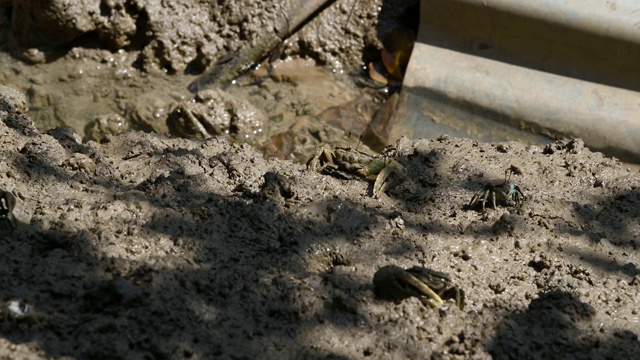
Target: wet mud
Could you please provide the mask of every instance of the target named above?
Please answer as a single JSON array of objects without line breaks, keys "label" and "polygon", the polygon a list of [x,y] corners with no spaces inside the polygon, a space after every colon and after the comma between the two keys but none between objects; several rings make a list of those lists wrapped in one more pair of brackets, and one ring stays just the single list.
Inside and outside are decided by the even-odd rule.
[{"label": "wet mud", "polygon": [[[317,173],[289,161],[265,160],[249,146],[233,144],[224,139],[186,140],[132,131],[84,143],[73,132],[63,129],[40,135],[25,114],[5,108],[0,115],[1,166],[0,187],[15,196],[15,230],[6,224],[0,240],[2,302],[17,301],[30,307],[29,315],[18,318],[2,314],[0,349],[7,358],[367,358],[547,358],[556,356],[580,358],[634,358],[640,355],[638,240],[640,233],[640,176],[613,159],[588,151],[579,140],[556,142],[544,148],[513,143],[490,144],[445,137],[433,140],[399,140],[395,159],[407,169],[406,181],[374,200],[370,181],[347,179]],[[375,295],[372,279],[376,271],[387,264],[408,268],[417,265],[448,274],[454,284],[467,293],[463,311],[450,299],[439,309],[428,308],[415,296],[393,302]],[[467,208],[472,195],[489,182],[500,183],[511,164],[523,171],[512,177],[527,197],[520,207],[499,203],[496,209]]]},{"label": "wet mud", "polygon": [[[431,140],[402,138],[386,150],[406,171],[405,181],[374,199],[372,182],[355,175],[310,172],[304,164],[322,142],[367,150],[356,138],[386,98],[343,79],[344,64],[360,64],[363,55],[395,26],[377,19],[401,10],[403,2],[336,1],[288,42],[280,60],[240,79],[241,84],[198,102],[186,86],[219,59],[220,49],[234,51],[259,32],[274,13],[268,11],[248,23],[242,14],[260,12],[263,2],[211,2],[213,9],[200,2],[178,1],[168,10],[158,2],[110,1],[79,23],[61,21],[59,44],[36,33],[55,30],[48,21],[27,22],[18,30],[12,20],[1,18],[3,49],[42,64],[28,65],[3,58],[0,93],[0,191],[0,240],[0,357],[15,359],[53,358],[388,359],[424,358],[457,359],[640,358],[640,254],[640,174],[615,159],[588,150],[580,139],[558,141],[545,146],[516,143],[486,143],[443,136]],[[464,308],[447,297],[439,308],[426,307],[418,296],[391,299],[376,294],[373,281],[377,270],[389,265],[407,269],[418,266],[446,274],[454,287],[464,291]],[[166,119],[178,110],[192,115],[175,120],[179,124],[199,118],[228,119],[204,130],[258,136],[241,144],[219,135],[205,140],[170,138]],[[500,189],[511,166],[520,170],[509,178],[523,192],[514,205],[498,196],[495,209],[489,195],[485,210],[470,201],[489,184]],[[258,123],[248,116],[246,128],[228,116],[240,108],[247,113],[260,112]],[[216,98],[229,102],[232,111],[216,116],[207,101]],[[5,11],[29,12],[29,8],[0,2]],[[82,39],[99,43],[94,47],[77,46]],[[226,19],[202,17],[224,11]],[[26,2],[59,6],[64,1]]]}]

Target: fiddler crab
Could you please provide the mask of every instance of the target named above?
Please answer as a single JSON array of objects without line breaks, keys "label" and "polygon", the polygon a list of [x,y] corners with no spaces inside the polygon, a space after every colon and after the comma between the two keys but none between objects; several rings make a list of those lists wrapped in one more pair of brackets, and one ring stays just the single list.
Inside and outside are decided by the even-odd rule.
[{"label": "fiddler crab", "polygon": [[[11,229],[16,229],[16,221],[13,212],[16,202],[15,196],[11,192],[0,190],[0,219],[5,220],[8,222]],[[0,224],[0,229],[6,226],[2,225],[4,224]]]},{"label": "fiddler crab", "polygon": [[478,204],[482,204],[482,211],[485,212],[485,207],[487,200],[491,199],[491,204],[495,210],[496,206],[496,201],[501,201],[510,205],[514,204],[519,207],[527,198],[518,185],[510,183],[511,174],[522,175],[522,171],[518,167],[511,165],[505,172],[505,179],[503,183],[497,185],[487,184],[480,190],[474,194],[469,203],[468,208],[473,208]]},{"label": "fiddler crab", "polygon": [[332,150],[327,144],[318,149],[314,156],[307,161],[307,168],[317,172],[332,171],[337,171],[360,176],[370,181],[374,181],[373,190],[373,195],[376,199],[385,191],[398,185],[405,180],[405,171],[403,166],[389,156],[385,155],[371,155],[350,147],[337,146]]},{"label": "fiddler crab", "polygon": [[14,322],[28,317],[31,313],[31,306],[25,301],[13,299],[6,302],[0,305],[0,319],[4,321],[10,320]]},{"label": "fiddler crab", "polygon": [[452,284],[451,278],[447,274],[437,271],[418,266],[414,266],[406,270],[400,267],[393,265],[387,265],[378,270],[374,275],[373,282],[376,295],[382,298],[401,300],[412,296],[418,297],[424,305],[438,309],[444,302],[443,300],[453,299],[458,307],[463,311],[465,303],[465,291]]}]

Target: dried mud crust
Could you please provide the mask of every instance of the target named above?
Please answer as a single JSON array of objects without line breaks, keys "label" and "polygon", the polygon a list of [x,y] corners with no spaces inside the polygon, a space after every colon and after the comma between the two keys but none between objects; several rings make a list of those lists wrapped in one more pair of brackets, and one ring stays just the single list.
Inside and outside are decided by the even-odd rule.
[{"label": "dried mud crust", "polygon": [[[16,195],[17,230],[0,238],[0,300],[23,299],[33,308],[28,318],[0,322],[0,353],[9,358],[295,358],[552,358],[639,358],[640,350],[638,243],[640,232],[640,177],[613,160],[587,150],[579,140],[557,142],[543,149],[516,143],[488,144],[444,137],[436,140],[399,140],[397,160],[407,168],[407,181],[379,199],[370,197],[371,184],[356,180],[342,180],[308,171],[303,166],[284,161],[264,160],[250,148],[214,139],[200,142],[132,132],[81,145],[67,129],[44,135],[35,132],[25,116],[2,112],[0,126],[0,187]],[[467,294],[464,312],[448,302],[441,310],[426,308],[415,297],[396,303],[375,298],[372,282],[374,272],[388,263],[404,267],[419,265],[448,273]],[[520,210],[509,207],[490,208],[486,217],[465,207],[474,192],[490,181],[499,183],[509,165],[519,166],[524,175],[512,177],[529,197]]]}]

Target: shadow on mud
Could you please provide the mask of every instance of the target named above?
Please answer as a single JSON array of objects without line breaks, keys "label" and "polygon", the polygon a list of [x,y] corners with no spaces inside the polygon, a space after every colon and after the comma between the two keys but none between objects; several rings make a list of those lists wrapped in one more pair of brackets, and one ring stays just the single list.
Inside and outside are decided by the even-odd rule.
[{"label": "shadow on mud", "polygon": [[585,224],[586,231],[594,243],[598,243],[604,239],[616,246],[637,250],[640,245],[637,240],[640,234],[640,222],[637,221],[640,217],[640,209],[637,205],[640,201],[640,190],[631,184],[629,184],[629,188],[619,191],[613,195],[601,199],[598,204],[591,204],[579,207],[575,210],[578,217],[582,218]]},{"label": "shadow on mud", "polygon": [[[324,196],[320,180],[297,168],[265,164],[241,146],[220,146],[214,156],[202,154],[211,150],[206,143],[183,148],[179,140],[164,140],[157,136],[124,134],[112,140],[124,142],[128,151],[115,164],[107,142],[93,150],[64,145],[64,135],[55,138],[70,153],[83,153],[99,164],[93,177],[54,162],[52,139],[43,136],[28,143],[21,152],[4,151],[16,179],[27,179],[41,187],[43,178],[58,192],[60,183],[90,193],[109,193],[108,201],[97,201],[90,197],[74,198],[55,192],[52,199],[31,199],[31,193],[19,201],[38,201],[29,224],[20,223],[16,232],[0,241],[2,300],[26,298],[35,310],[31,318],[2,322],[2,337],[16,344],[37,343],[36,347],[49,356],[74,356],[82,358],[150,357],[157,358],[221,357],[234,358],[351,358],[351,354],[383,356],[375,352],[396,348],[410,356],[426,357],[433,351],[417,340],[414,345],[386,337],[383,345],[372,349],[357,342],[362,332],[372,332],[379,323],[368,311],[374,298],[370,278],[355,269],[380,258],[375,242],[386,240],[385,255],[399,259],[417,250],[416,239],[402,234],[402,225],[418,233],[441,235],[460,234],[464,229],[440,214],[464,214],[462,208],[478,185],[468,180],[468,172],[460,171],[454,183],[446,178],[442,150],[418,151],[398,159],[408,170],[408,180],[388,195],[400,206],[396,207],[348,195]],[[550,329],[572,327],[564,319],[568,316],[579,323],[593,318],[593,310],[565,293],[551,292],[532,302],[526,313],[508,315],[491,348],[497,356],[511,350],[511,336],[527,345],[528,324],[550,316],[556,321]],[[108,224],[76,222],[79,210],[97,214],[85,217]],[[401,221],[403,212],[421,214],[417,222]],[[487,233],[477,235],[487,237],[496,230],[477,220]],[[150,170],[143,182],[130,173]],[[582,352],[582,341],[563,342]],[[621,329],[619,342],[636,335]],[[344,337],[355,343],[331,346]],[[530,329],[544,332],[545,324]],[[331,349],[350,349],[343,354]],[[454,164],[461,169],[468,163]]]},{"label": "shadow on mud", "polygon": [[640,192],[635,186],[630,184],[628,189],[617,191],[613,194],[588,204],[574,204],[573,211],[580,224],[579,228],[567,225],[558,229],[562,233],[566,233],[574,236],[587,238],[594,247],[607,247],[618,248],[622,255],[616,256],[610,252],[608,257],[601,253],[571,249],[566,250],[583,260],[607,272],[617,272],[630,277],[640,276],[640,270],[629,255],[638,253],[640,245],[638,239],[640,235],[640,209],[637,205],[640,201]]},{"label": "shadow on mud", "polygon": [[596,318],[597,310],[588,304],[581,301],[573,295],[563,291],[555,290],[543,294],[531,302],[525,311],[513,313],[506,316],[498,326],[497,334],[487,345],[487,349],[495,359],[540,359],[563,358],[603,358],[630,359],[640,357],[640,345],[637,334],[629,330],[600,327],[598,332],[591,331],[585,332],[585,328],[603,326],[598,324]]},{"label": "shadow on mud", "polygon": [[[94,212],[110,206],[69,198],[57,209],[38,208],[36,218],[45,219],[50,212],[60,214],[57,221],[21,223],[13,235],[3,237],[0,246],[4,263],[12,265],[0,277],[4,286],[3,299],[26,298],[34,310],[32,316],[16,322],[4,321],[1,335],[15,344],[35,342],[49,356],[74,356],[88,358],[117,358],[133,356],[160,358],[188,358],[192,356],[243,358],[348,358],[313,345],[319,342],[329,344],[344,330],[372,326],[360,307],[373,297],[371,279],[360,276],[349,267],[351,259],[374,258],[378,254],[354,251],[364,231],[398,215],[358,205],[345,197],[309,203],[288,201],[297,196],[291,183],[299,180],[274,172],[266,172],[258,192],[249,184],[238,183],[230,196],[204,191],[209,186],[213,172],[227,173],[223,181],[243,176],[243,166],[236,154],[227,151],[206,160],[195,150],[171,148],[159,150],[143,141],[133,144],[125,160],[160,159],[159,172],[142,183],[127,183],[127,178],[117,178],[113,170],[99,167],[97,179],[88,178],[81,170],[71,177],[68,170],[52,162],[47,146],[41,147],[34,141],[25,147],[14,163],[22,177],[29,178],[34,171],[50,180],[88,188],[96,186],[113,191],[114,200],[136,204],[147,200],[153,208],[151,218],[140,227],[121,214],[113,213],[111,230],[92,223],[81,230],[67,222],[74,214],[74,208],[92,207]],[[198,156],[206,173],[187,175],[184,170],[184,164]],[[132,260],[139,249],[156,248],[151,259]],[[67,148],[70,153],[81,152],[99,161],[100,155],[86,149]],[[335,335],[320,328],[326,321],[334,324],[339,331]],[[127,257],[111,253],[110,249],[126,249]],[[153,245],[146,238],[169,239]],[[295,208],[308,206],[297,214]],[[372,349],[360,349],[363,354]]]}]

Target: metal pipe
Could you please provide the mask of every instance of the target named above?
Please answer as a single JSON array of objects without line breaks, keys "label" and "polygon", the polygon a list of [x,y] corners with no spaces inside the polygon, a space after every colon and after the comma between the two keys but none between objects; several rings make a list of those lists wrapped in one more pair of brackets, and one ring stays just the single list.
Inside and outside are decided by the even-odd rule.
[{"label": "metal pipe", "polygon": [[[640,2],[628,0],[606,2],[597,0],[422,0],[420,31],[406,73],[396,118],[400,122],[419,106],[429,105],[422,115],[442,123],[450,122],[454,128],[461,128],[459,118],[471,123],[482,120],[488,120],[557,137],[581,137],[589,147],[640,164],[640,30]],[[421,105],[410,104],[410,99],[421,99]]]}]

